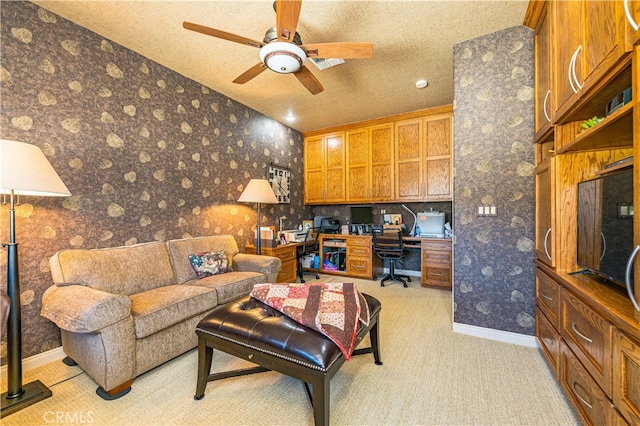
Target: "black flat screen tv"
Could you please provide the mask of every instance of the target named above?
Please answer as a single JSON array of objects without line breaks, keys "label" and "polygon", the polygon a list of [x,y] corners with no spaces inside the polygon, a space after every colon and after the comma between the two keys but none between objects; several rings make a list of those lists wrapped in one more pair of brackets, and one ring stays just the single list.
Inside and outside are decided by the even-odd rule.
[{"label": "black flat screen tv", "polygon": [[350,218],[351,224],[356,225],[373,225],[373,207],[369,205],[361,205],[359,206],[350,206]]},{"label": "black flat screen tv", "polygon": [[633,201],[633,168],[629,168],[614,172],[578,184],[578,215],[577,264],[590,272],[596,274],[620,286],[626,287],[625,278],[627,262],[633,250],[633,224],[634,220]]}]

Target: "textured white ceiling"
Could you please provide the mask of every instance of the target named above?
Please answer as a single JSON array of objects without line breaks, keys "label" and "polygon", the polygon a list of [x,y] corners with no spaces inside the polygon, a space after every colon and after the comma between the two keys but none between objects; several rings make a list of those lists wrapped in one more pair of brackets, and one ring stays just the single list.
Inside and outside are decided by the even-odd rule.
[{"label": "textured white ceiling", "polygon": [[[453,103],[453,44],[506,28],[522,24],[528,1],[433,1],[352,1],[304,0],[297,30],[304,43],[344,42],[373,42],[374,48],[373,58],[348,60],[343,64],[320,72],[309,60],[306,65],[323,85],[325,91],[313,96],[293,76],[266,71],[244,85],[233,84],[232,80],[260,61],[258,49],[182,29],[184,20],[261,41],[267,29],[276,25],[272,0],[246,1],[169,1],[149,0],[127,1],[60,1],[34,0],[38,5],[256,110],[303,132]],[[415,89],[415,80],[426,78],[430,82],[426,89]],[[284,119],[291,112],[298,118],[290,124]]]}]

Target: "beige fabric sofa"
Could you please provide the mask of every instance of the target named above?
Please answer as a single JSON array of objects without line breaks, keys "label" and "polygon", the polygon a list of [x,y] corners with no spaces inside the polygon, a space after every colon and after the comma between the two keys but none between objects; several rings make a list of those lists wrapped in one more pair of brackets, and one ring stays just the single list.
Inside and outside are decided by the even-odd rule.
[{"label": "beige fabric sofa", "polygon": [[[235,239],[228,235],[155,242],[93,250],[68,249],[60,251],[50,258],[51,273],[54,285],[44,292],[41,314],[60,327],[63,349],[68,357],[65,362],[76,363],[99,384],[98,394],[107,399],[115,399],[127,393],[134,378],[159,365],[197,346],[196,325],[213,307],[249,293],[256,283],[275,282],[282,262],[277,258],[239,253]],[[190,254],[207,251],[224,252],[234,271],[198,279],[188,257]]]}]

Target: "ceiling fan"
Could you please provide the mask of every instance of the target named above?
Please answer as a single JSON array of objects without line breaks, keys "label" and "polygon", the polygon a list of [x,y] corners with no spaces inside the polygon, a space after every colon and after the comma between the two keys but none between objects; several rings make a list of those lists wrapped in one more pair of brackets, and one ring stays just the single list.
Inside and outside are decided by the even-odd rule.
[{"label": "ceiling fan", "polygon": [[373,43],[345,42],[303,44],[299,35],[295,30],[298,24],[302,0],[276,0],[274,4],[276,15],[276,26],[267,30],[263,42],[256,41],[245,37],[208,27],[188,22],[183,22],[183,27],[189,30],[253,47],[260,48],[260,62],[249,69],[235,79],[232,83],[243,84],[249,81],[268,68],[278,73],[287,74],[292,73],[308,91],[315,95],[324,90],[319,81],[304,64],[307,58],[371,58],[373,51]]}]

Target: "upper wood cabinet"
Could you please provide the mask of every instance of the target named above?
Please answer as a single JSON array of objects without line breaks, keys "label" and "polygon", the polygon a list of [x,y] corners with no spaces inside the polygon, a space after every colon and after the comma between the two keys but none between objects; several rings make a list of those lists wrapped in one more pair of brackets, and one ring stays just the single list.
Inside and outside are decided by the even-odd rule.
[{"label": "upper wood cabinet", "polygon": [[554,99],[552,92],[552,25],[549,13],[549,7],[547,2],[545,2],[535,29],[534,45],[535,67],[535,111],[534,117],[535,129],[534,127],[536,141],[540,140],[542,136],[550,130],[555,112]]},{"label": "upper wood cabinet", "polygon": [[378,201],[392,201],[394,197],[393,124],[385,124],[380,126],[363,127],[347,131],[346,136],[347,163],[346,186],[346,201],[352,203]]},{"label": "upper wood cabinet", "polygon": [[[311,132],[305,134],[305,204],[328,204],[417,201],[450,201],[452,197],[451,153],[452,149],[452,106],[449,105],[400,115]],[[334,145],[335,152],[330,151]]]},{"label": "upper wood cabinet", "polygon": [[560,119],[565,116],[581,96],[598,83],[605,74],[624,57],[630,49],[625,37],[626,21],[623,1],[605,1],[584,0],[580,1],[551,1],[553,21],[553,41],[555,45],[554,84],[555,118]]},{"label": "upper wood cabinet", "polygon": [[623,0],[623,5],[626,19],[627,37],[629,44],[638,44],[640,41],[640,0]]},{"label": "upper wood cabinet", "polygon": [[345,201],[345,132],[340,132],[306,139],[304,156],[305,160],[305,203],[311,204],[318,203],[337,203]]},{"label": "upper wood cabinet", "polygon": [[401,201],[447,201],[452,199],[451,182],[451,114],[441,114],[423,118],[400,121],[395,123],[396,180],[396,200]]},{"label": "upper wood cabinet", "polygon": [[553,222],[555,215],[555,159],[553,156],[554,140],[536,143],[535,148],[536,153],[535,182],[535,250],[536,258],[548,265],[554,267],[555,265],[555,253],[554,244],[556,240],[555,236],[556,228]]}]

